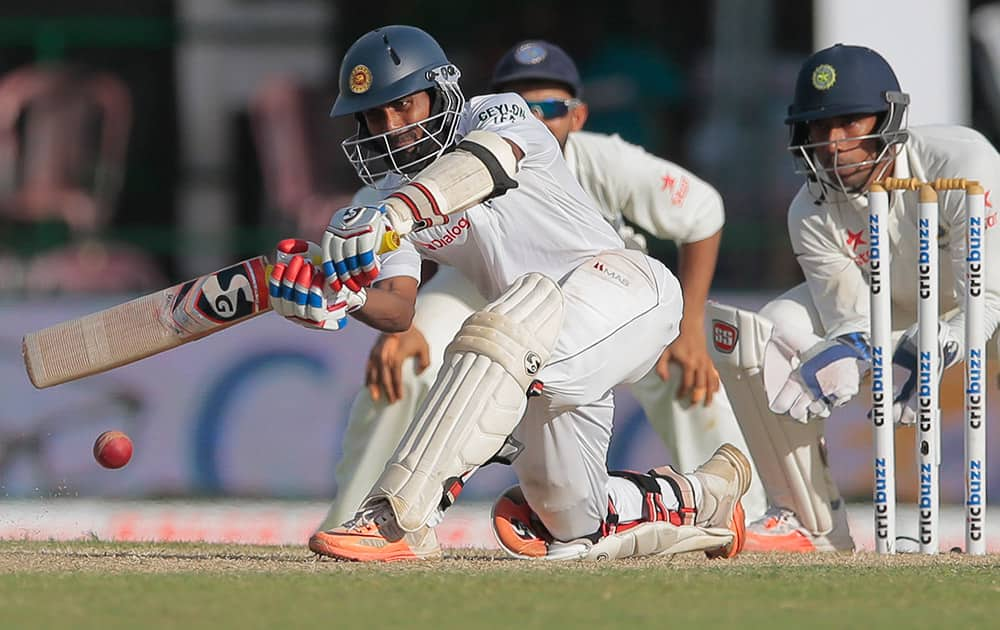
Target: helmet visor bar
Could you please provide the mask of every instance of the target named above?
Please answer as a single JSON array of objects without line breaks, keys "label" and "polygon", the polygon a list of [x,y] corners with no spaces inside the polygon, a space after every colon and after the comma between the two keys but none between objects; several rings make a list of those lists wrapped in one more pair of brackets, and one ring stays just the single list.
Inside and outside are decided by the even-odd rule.
[{"label": "helmet visor bar", "polygon": [[[890,106],[876,130],[868,134],[827,141],[807,142],[806,122],[795,123],[792,127],[793,140],[800,139],[800,143],[793,142],[787,149],[792,153],[796,167],[795,173],[817,182],[824,188],[828,187],[850,196],[862,194],[873,173],[881,177],[908,138],[906,126],[908,95],[901,93],[886,92],[886,96]],[[844,162],[841,158],[842,153],[856,149],[861,143],[875,139],[877,150],[875,154],[855,162]],[[857,171],[870,166],[869,175],[863,184],[849,186],[844,182],[845,171]],[[827,166],[817,160],[817,150],[830,153],[833,158]]]},{"label": "helmet visor bar", "polygon": [[[378,189],[383,178],[387,175],[394,173],[402,176],[405,181],[433,162],[452,145],[456,133],[460,114],[466,102],[457,82],[460,74],[454,66],[448,65],[428,72],[428,78],[436,83],[436,97],[439,103],[426,118],[373,136],[361,125],[355,135],[342,142],[342,148],[361,179],[366,185]],[[388,181],[385,186],[394,186]]]},{"label": "helmet visor bar", "polygon": [[[824,142],[793,146],[788,148],[795,158],[796,167],[794,172],[798,175],[816,178],[821,184],[832,187],[848,195],[856,195],[862,193],[866,187],[870,177],[861,186],[849,186],[845,183],[841,174],[844,169],[855,170],[870,167],[872,173],[881,165],[887,166],[893,160],[906,137],[906,133],[902,131],[889,134],[871,134],[848,139],[844,141]],[[901,139],[884,144],[878,154],[871,158],[855,162],[841,163],[839,150],[834,152],[832,165],[824,167],[817,162],[811,149],[816,147],[875,138],[882,138],[886,136],[900,136]],[[879,173],[880,178],[885,173]]]},{"label": "helmet visor bar", "polygon": [[377,181],[390,173],[405,174],[418,171],[438,157],[448,146],[436,131],[450,114],[446,111],[400,128],[372,136],[365,136],[359,133],[344,141],[342,146],[350,162],[366,185],[374,187]]}]

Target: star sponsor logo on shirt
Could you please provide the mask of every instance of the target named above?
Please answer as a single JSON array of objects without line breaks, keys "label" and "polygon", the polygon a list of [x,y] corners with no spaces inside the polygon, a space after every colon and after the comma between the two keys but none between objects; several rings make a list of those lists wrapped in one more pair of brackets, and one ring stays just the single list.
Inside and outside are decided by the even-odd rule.
[{"label": "star sponsor logo on shirt", "polygon": [[863,239],[864,231],[862,230],[855,232],[847,229],[848,237],[846,242],[849,247],[851,247],[853,252],[856,253],[859,246],[868,243]]},{"label": "star sponsor logo on shirt", "polygon": [[419,238],[415,237],[411,237],[411,241],[418,246],[431,251],[435,251],[449,246],[456,242],[464,242],[466,236],[471,227],[471,223],[466,216],[462,216],[458,221],[451,225],[446,225],[435,228],[429,228],[421,232]]},{"label": "star sponsor logo on shirt", "polygon": [[480,123],[485,123],[500,124],[513,122],[527,118],[527,112],[525,108],[516,103],[501,103],[491,106],[485,109],[478,114],[478,119]]},{"label": "star sponsor logo on shirt", "polygon": [[682,206],[690,189],[690,183],[687,177],[682,175],[679,179],[669,173],[665,173],[661,178],[661,192],[671,191],[671,204],[675,206]]},{"label": "star sponsor logo on shirt", "polygon": [[859,249],[868,243],[864,238],[865,230],[852,231],[847,228],[847,237],[844,242],[851,250],[855,264],[860,267],[866,267],[869,261],[869,252],[867,247],[863,247],[860,252]]}]

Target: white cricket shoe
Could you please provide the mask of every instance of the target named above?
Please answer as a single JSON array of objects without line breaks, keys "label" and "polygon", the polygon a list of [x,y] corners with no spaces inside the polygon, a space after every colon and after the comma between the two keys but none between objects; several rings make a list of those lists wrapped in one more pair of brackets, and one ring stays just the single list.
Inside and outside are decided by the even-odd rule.
[{"label": "white cricket shoe", "polygon": [[706,553],[709,557],[735,557],[744,547],[746,534],[745,515],[741,500],[749,488],[752,477],[752,468],[748,459],[736,446],[727,443],[718,448],[714,455],[694,471],[693,475],[700,482],[702,489],[702,502],[697,508],[695,525],[712,528],[720,527],[729,529],[733,534],[733,542],[726,547]]}]

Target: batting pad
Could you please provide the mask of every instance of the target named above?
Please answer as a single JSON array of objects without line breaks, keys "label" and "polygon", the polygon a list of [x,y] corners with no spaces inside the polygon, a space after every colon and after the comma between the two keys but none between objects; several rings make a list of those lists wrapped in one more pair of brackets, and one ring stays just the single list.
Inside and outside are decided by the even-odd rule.
[{"label": "batting pad", "polygon": [[526,392],[537,374],[548,360],[562,325],[563,297],[559,285],[541,274],[531,273],[517,279],[501,297],[469,317],[445,351],[444,364],[421,407],[365,503],[380,499],[388,500],[394,511],[399,526],[406,531],[415,531],[426,524],[441,501],[446,480],[467,474],[485,463],[499,451],[523,415],[527,401]]},{"label": "batting pad", "polygon": [[769,410],[768,392],[775,388],[773,375],[792,372],[787,364],[765,367],[765,358],[776,360],[782,356],[768,348],[774,326],[769,320],[755,313],[709,301],[706,308],[707,321],[711,322],[710,353],[722,380],[756,466],[771,506],[793,509],[801,524],[815,535],[827,534],[833,527],[832,502],[839,500],[839,494],[830,476],[822,443],[824,420],[812,419],[806,424]]},{"label": "batting pad", "polygon": [[674,525],[666,521],[642,523],[624,532],[605,536],[588,548],[581,558],[598,561],[661,555],[672,555],[700,551],[708,552],[729,545],[733,540],[734,532],[725,528],[710,528],[691,525]]},{"label": "batting pad", "polygon": [[539,558],[522,555],[501,544],[503,550],[514,558],[537,560],[578,560],[605,561],[637,557],[666,556],[700,551],[709,552],[729,545],[733,540],[734,532],[725,528],[708,528],[691,525],[674,525],[666,521],[640,523],[624,532],[613,534],[603,537],[595,543],[588,539],[579,539],[567,542],[556,541],[549,544],[547,554]]}]

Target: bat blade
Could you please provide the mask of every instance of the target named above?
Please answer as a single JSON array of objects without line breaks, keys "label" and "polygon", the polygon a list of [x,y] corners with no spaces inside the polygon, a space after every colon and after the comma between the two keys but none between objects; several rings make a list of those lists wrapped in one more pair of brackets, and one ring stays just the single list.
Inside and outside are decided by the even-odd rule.
[{"label": "bat blade", "polygon": [[22,340],[22,352],[26,370],[33,385],[41,389],[110,370],[165,351],[214,333],[271,310],[268,291],[268,259],[259,256],[171,287],[95,313],[27,334]]}]

